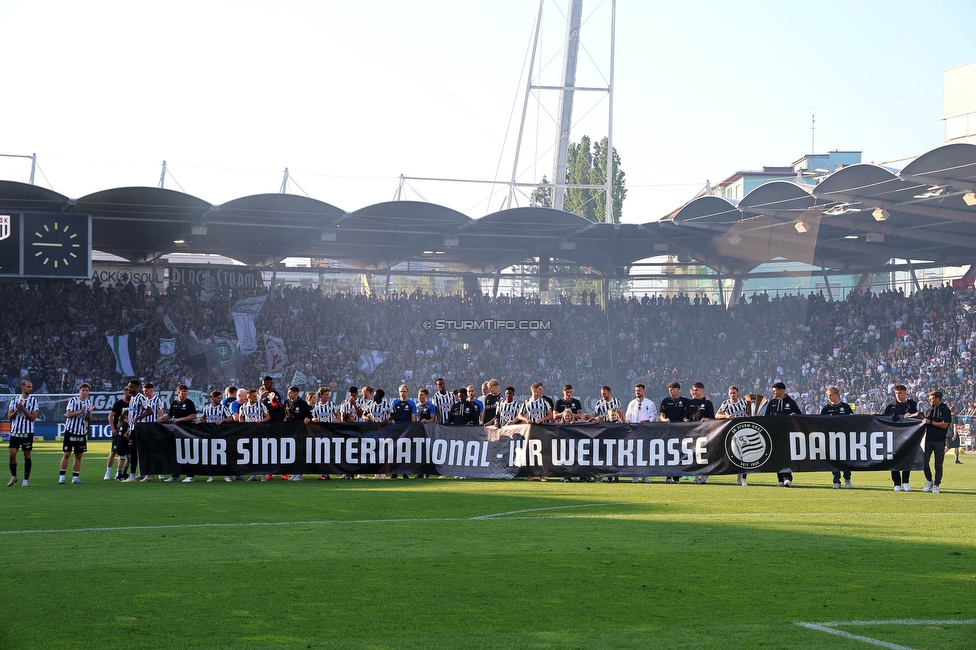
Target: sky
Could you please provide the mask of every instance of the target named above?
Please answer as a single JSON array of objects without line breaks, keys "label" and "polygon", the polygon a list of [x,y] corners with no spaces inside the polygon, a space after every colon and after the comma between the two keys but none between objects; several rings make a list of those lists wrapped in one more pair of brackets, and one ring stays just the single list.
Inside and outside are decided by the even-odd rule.
[{"label": "sky", "polygon": [[[287,191],[308,195],[349,211],[395,199],[403,177],[508,181],[512,178],[533,29],[540,4],[534,0],[495,0],[491,3],[421,0],[171,2],[0,0],[4,55],[0,59],[0,155],[37,155],[36,183],[74,198],[113,187],[158,186],[163,160],[167,161],[166,186],[218,204],[243,196],[280,191],[286,166],[292,179]],[[655,221],[737,170],[789,165],[807,153],[861,149],[864,162],[892,162],[915,156],[943,144],[943,70],[976,60],[976,2],[965,0],[822,2],[817,3],[618,0],[617,7],[612,136],[629,188],[621,220],[632,224]],[[552,176],[558,94],[537,90],[530,95],[516,176],[521,183]],[[505,186],[407,179],[400,197],[442,204],[476,218],[505,207]],[[578,86],[606,87],[609,79],[610,1],[584,0]],[[537,86],[560,82],[567,1],[545,1],[533,77]],[[606,92],[577,92],[571,138],[607,136],[609,102]],[[0,156],[0,179],[28,182],[30,160]]]}]

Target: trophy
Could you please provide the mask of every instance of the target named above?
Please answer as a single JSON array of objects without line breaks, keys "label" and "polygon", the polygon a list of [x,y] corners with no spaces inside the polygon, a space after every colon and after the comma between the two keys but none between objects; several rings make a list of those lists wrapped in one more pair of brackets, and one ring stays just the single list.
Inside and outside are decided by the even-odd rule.
[{"label": "trophy", "polygon": [[743,397],[746,404],[746,416],[752,417],[765,415],[768,404],[767,398],[761,394],[747,394]]}]

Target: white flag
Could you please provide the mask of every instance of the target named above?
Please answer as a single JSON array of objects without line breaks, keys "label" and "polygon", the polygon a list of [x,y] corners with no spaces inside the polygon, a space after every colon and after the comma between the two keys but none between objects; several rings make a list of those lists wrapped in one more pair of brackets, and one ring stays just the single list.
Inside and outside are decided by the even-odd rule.
[{"label": "white flag", "polygon": [[236,302],[232,309],[239,346],[241,353],[247,355],[252,354],[257,351],[257,343],[256,338],[257,334],[255,321],[263,306],[267,295],[249,298]]},{"label": "white flag", "polygon": [[369,373],[373,373],[378,365],[380,365],[385,359],[388,353],[375,350],[368,350],[359,357],[360,364],[359,369],[362,371]]},{"label": "white flag", "polygon": [[175,352],[176,339],[160,339],[160,350],[159,348],[160,356],[172,356]]}]

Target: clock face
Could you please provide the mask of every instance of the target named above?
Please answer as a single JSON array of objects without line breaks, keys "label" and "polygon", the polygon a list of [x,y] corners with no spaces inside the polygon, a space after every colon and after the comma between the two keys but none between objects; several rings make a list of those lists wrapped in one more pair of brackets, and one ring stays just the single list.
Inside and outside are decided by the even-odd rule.
[{"label": "clock face", "polygon": [[39,215],[25,214],[24,235],[24,275],[30,276],[87,277],[90,257],[88,217],[73,215]]}]

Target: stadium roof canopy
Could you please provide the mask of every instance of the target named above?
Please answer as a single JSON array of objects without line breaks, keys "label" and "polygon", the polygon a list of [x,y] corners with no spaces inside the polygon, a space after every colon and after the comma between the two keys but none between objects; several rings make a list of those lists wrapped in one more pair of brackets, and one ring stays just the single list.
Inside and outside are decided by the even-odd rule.
[{"label": "stadium roof canopy", "polygon": [[504,210],[476,219],[439,205],[407,201],[379,203],[351,212],[312,198],[287,194],[259,194],[216,205],[188,194],[164,189],[137,187],[109,189],[76,199],[36,186],[0,180],[0,213],[33,212],[70,212],[92,215],[93,248],[135,262],[147,262],[173,252],[222,254],[253,266],[267,266],[291,255],[335,259],[360,270],[384,270],[406,261],[432,261],[461,272],[492,273],[533,258],[549,258],[587,267],[607,277],[640,260],[669,254],[705,265],[728,277],[745,277],[758,266],[770,262],[803,262],[829,273],[856,274],[883,271],[891,259],[911,260],[923,265],[970,266],[976,255],[976,144],[950,144],[925,153],[899,172],[873,164],[850,165],[824,177],[819,184],[779,180],[759,186],[737,202],[714,196],[699,196],[660,220],[639,224],[596,224],[574,214],[546,208],[527,207]]}]

